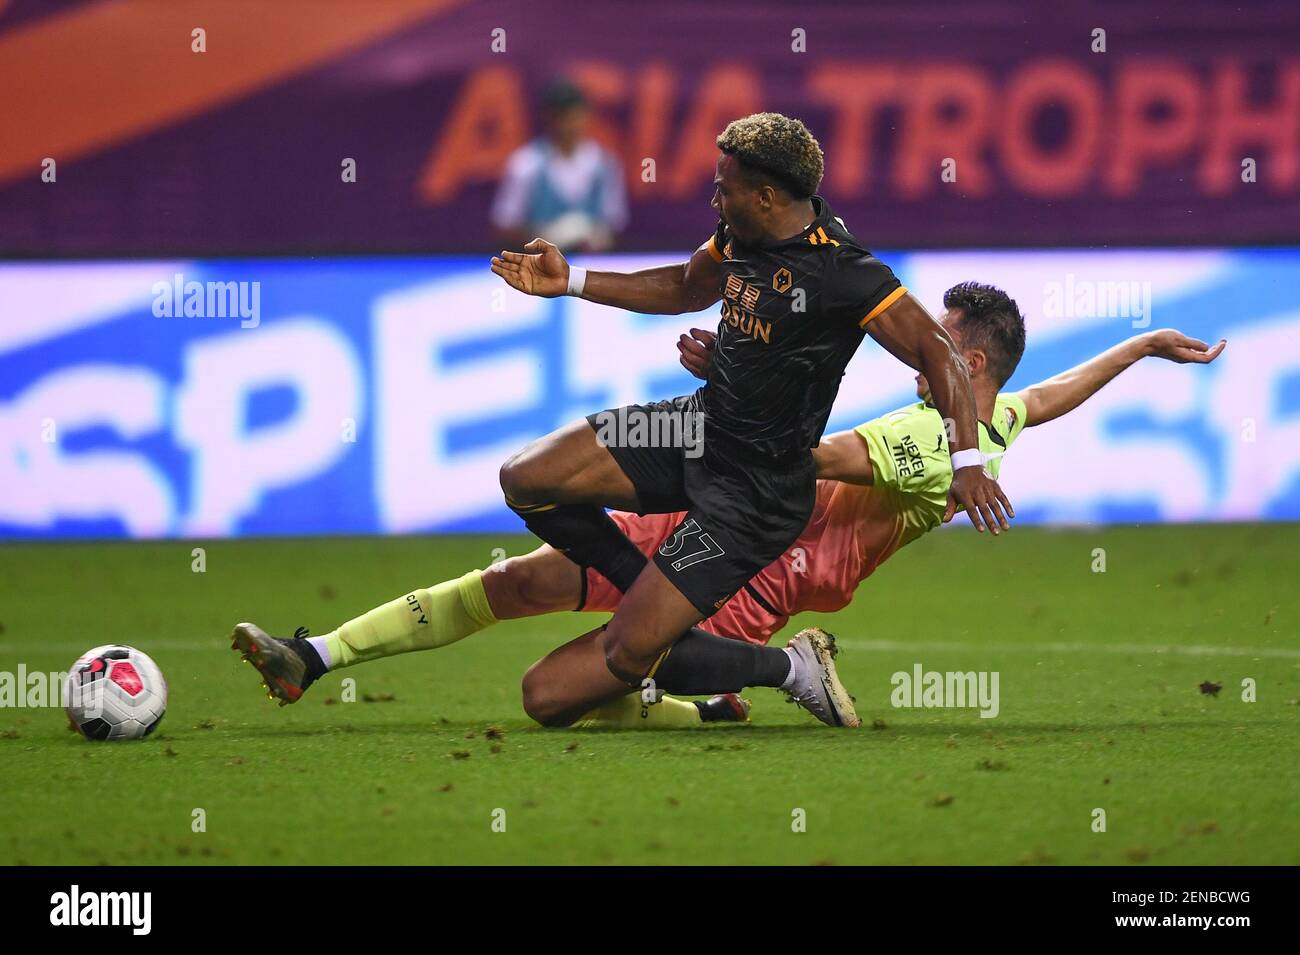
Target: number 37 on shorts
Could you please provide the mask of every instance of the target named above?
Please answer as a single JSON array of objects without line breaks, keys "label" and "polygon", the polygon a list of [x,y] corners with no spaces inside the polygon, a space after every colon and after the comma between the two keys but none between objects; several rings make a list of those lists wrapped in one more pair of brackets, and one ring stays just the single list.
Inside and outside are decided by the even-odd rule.
[{"label": "number 37 on shorts", "polygon": [[658,552],[663,558],[668,558],[673,569],[679,572],[698,563],[726,554],[724,550],[709,533],[703,530],[694,518],[688,518],[679,525],[673,534],[660,547]]}]

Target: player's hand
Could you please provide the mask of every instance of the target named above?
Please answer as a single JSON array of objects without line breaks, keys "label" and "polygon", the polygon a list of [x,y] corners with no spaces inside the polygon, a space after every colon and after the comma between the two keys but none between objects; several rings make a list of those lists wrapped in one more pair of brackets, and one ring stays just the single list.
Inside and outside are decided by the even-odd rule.
[{"label": "player's hand", "polygon": [[549,298],[564,295],[568,291],[569,265],[557,246],[541,238],[535,238],[523,246],[527,254],[508,251],[503,251],[491,259],[491,270],[506,281],[510,286],[526,294]]},{"label": "player's hand", "polygon": [[943,522],[950,521],[958,508],[965,510],[976,529],[982,533],[986,526],[995,535],[1011,528],[1007,517],[1014,517],[1014,509],[996,481],[987,475],[981,466],[973,465],[959,469],[954,473]]},{"label": "player's hand", "polygon": [[1207,343],[1189,337],[1174,329],[1163,329],[1148,333],[1146,343],[1149,354],[1179,363],[1208,363],[1216,359],[1226,346],[1226,339],[1222,339],[1211,348]]},{"label": "player's hand", "polygon": [[703,329],[691,328],[689,334],[682,334],[679,338],[677,345],[680,355],[680,363],[694,376],[701,379],[706,379],[713,356],[713,350],[716,343],[716,335],[712,332]]}]

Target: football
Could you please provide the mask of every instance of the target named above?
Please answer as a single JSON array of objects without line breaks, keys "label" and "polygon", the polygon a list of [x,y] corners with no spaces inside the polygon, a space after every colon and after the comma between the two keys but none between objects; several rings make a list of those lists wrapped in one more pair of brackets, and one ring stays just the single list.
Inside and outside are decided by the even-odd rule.
[{"label": "football", "polygon": [[87,739],[99,741],[145,738],[156,729],[166,710],[168,691],[162,672],[148,655],[132,647],[117,645],[105,645],[86,651],[71,667],[64,686],[64,703],[71,725]]}]

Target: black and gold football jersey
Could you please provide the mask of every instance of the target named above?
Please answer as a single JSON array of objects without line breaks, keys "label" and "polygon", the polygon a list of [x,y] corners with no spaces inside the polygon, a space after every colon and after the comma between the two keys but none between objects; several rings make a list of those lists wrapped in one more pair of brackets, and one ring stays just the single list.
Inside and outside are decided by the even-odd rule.
[{"label": "black and gold football jersey", "polygon": [[797,459],[819,443],[846,366],[864,337],[866,325],[906,292],[891,270],[860,245],[822,197],[813,196],[815,220],[798,235],[776,242],[742,246],[722,221],[706,247],[722,268],[721,320],[707,383],[695,393],[694,402],[706,415],[705,444],[720,442],[722,453],[737,452],[758,462],[776,464]]}]

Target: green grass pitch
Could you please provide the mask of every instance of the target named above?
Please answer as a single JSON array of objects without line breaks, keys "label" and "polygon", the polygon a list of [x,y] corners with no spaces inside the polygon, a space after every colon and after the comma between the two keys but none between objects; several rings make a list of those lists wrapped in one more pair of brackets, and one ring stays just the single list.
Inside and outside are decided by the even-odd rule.
[{"label": "green grass pitch", "polygon": [[[840,668],[865,720],[860,731],[830,731],[768,690],[754,690],[753,724],[674,732],[541,730],[530,725],[519,705],[519,679],[529,663],[597,618],[567,614],[501,624],[450,648],[390,659],[329,676],[292,707],[277,709],[260,694],[255,673],[227,649],[231,624],[247,618],[281,634],[307,624],[316,634],[401,592],[487,564],[498,546],[518,554],[532,545],[526,537],[260,540],[206,543],[206,573],[191,572],[193,542],[0,546],[0,671],[66,669],[83,650],[107,641],[134,644],[153,656],[170,680],[171,707],[156,736],[140,743],[92,744],[69,732],[58,709],[0,709],[0,864],[209,863],[823,863],[1300,864],[1300,593],[1294,575],[1300,524],[1054,530],[1020,528],[995,541],[961,530],[931,536],[888,562],[840,615],[803,615],[789,627],[819,623],[841,638]],[[985,720],[973,709],[895,709],[889,675],[917,663],[929,670],[998,670],[1001,713]],[[336,702],[344,676],[356,678],[357,702]],[[1093,573],[1094,548],[1105,548],[1106,572]],[[1246,678],[1256,681],[1257,702],[1241,700]],[[791,831],[795,808],[805,810],[806,832]],[[206,832],[191,831],[195,808],[206,813]],[[1106,812],[1106,832],[1093,832],[1094,809]],[[505,832],[491,828],[497,809],[505,810]],[[1198,689],[1206,681],[1222,685],[1216,696]]]}]

